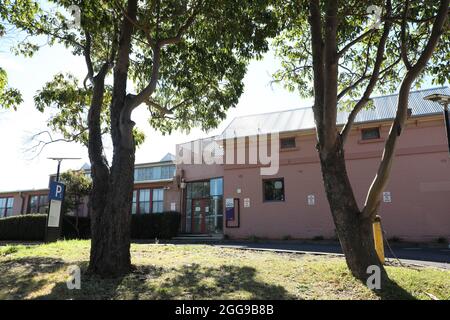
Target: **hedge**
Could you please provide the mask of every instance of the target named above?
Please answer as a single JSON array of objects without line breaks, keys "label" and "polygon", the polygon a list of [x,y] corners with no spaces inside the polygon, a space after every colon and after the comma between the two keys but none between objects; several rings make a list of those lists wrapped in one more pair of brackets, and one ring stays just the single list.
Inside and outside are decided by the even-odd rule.
[{"label": "hedge", "polygon": [[47,214],[30,214],[28,215],[14,216],[0,219],[0,240],[8,240],[31,241],[39,241],[44,239],[45,235],[46,218]]},{"label": "hedge", "polygon": [[[132,215],[131,224],[131,239],[169,239],[177,235],[180,223],[180,214],[176,212],[165,212],[160,214]],[[31,214],[4,218],[0,219],[0,240],[39,241],[44,240],[45,234],[46,214]],[[86,217],[78,217],[78,231],[76,227],[76,217],[70,216],[64,216],[62,222],[62,237],[66,239],[86,239],[90,238],[90,218]]]}]

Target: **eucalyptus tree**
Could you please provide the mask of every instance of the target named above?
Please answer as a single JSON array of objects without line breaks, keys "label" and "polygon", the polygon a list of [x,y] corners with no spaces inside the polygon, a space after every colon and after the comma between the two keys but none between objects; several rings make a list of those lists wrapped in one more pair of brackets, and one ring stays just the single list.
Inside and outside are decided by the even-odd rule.
[{"label": "eucalyptus tree", "polygon": [[[317,146],[325,189],[339,239],[349,268],[355,277],[367,280],[367,266],[378,265],[385,277],[385,272],[375,252],[372,233],[372,224],[380,206],[381,194],[387,184],[393,161],[394,152],[408,116],[408,98],[412,84],[421,82],[426,74],[431,75],[435,83],[442,83],[449,79],[449,67],[448,60],[450,36],[447,20],[449,0],[420,1],[408,0],[341,1],[335,0],[325,1],[315,0],[291,2],[282,0],[277,2],[278,13],[286,23],[286,27],[275,41],[278,56],[282,58],[282,67],[275,75],[275,80],[283,82],[290,90],[298,90],[302,96],[314,96],[313,110],[317,137]],[[369,189],[363,207],[358,206],[346,168],[345,145],[357,115],[363,108],[370,107],[370,96],[374,91],[385,92],[399,88],[396,115],[385,143],[378,170]],[[337,114],[340,107],[348,110],[348,119],[343,126],[337,125]]]},{"label": "eucalyptus tree", "polygon": [[[27,20],[28,19],[33,19],[34,14],[38,11],[39,7],[38,4],[30,0],[23,0],[18,3],[5,0],[0,3],[0,50],[4,51],[11,48],[5,43],[12,37],[11,33],[14,33],[14,28],[7,22],[12,15],[17,19]],[[8,76],[6,70],[0,65],[0,109],[16,109],[19,104],[23,101],[21,93],[18,89],[12,88],[8,85]],[[22,48],[22,53],[27,54],[28,50],[26,48]]]},{"label": "eucalyptus tree", "polygon": [[[204,129],[214,128],[225,115],[228,108],[235,106],[243,90],[242,80],[249,60],[268,50],[267,38],[275,36],[278,26],[269,0],[246,1],[232,0],[215,1],[207,0],[139,0],[89,1],[55,0],[49,2],[79,14],[80,19],[69,20],[62,14],[50,14],[42,11],[32,19],[11,19],[15,25],[33,35],[47,35],[52,43],[60,43],[71,49],[74,54],[84,57],[87,73],[82,85],[75,79],[59,74],[36,96],[37,107],[42,108],[56,105],[67,116],[59,117],[54,124],[68,138],[81,138],[87,140],[93,183],[93,188],[90,197],[92,220],[92,237],[89,269],[93,272],[105,276],[116,276],[130,271],[130,221],[135,153],[134,123],[131,118],[134,110],[143,105],[152,113],[149,122],[155,128],[166,133],[178,128],[186,129],[199,125]],[[102,134],[109,130],[113,146],[113,156],[111,166],[104,158]],[[86,120],[79,121],[75,116],[84,105],[89,105]]]}]

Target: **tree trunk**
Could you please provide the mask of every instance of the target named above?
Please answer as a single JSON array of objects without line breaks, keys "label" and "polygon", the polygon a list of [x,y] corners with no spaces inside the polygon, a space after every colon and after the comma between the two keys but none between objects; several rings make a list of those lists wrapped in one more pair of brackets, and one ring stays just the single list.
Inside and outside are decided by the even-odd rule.
[{"label": "tree trunk", "polygon": [[131,208],[133,188],[134,160],[134,150],[119,147],[115,149],[109,180],[107,183],[107,191],[103,204],[104,206],[101,211],[97,211],[95,221],[92,225],[92,235],[90,265],[90,270],[95,273],[107,277],[116,277],[127,273],[131,270],[130,247],[130,232]]},{"label": "tree trunk", "polygon": [[93,90],[93,96],[88,116],[89,138],[88,148],[91,165],[92,189],[89,198],[89,203],[91,219],[91,248],[89,270],[95,273],[98,269],[97,265],[101,259],[97,252],[99,252],[97,248],[101,246],[104,236],[103,223],[109,219],[104,214],[107,201],[106,196],[108,192],[109,169],[106,160],[103,155],[103,148],[100,116],[103,103],[104,91],[104,77],[98,76],[94,79]]},{"label": "tree trunk", "polygon": [[136,19],[137,5],[137,0],[129,0],[127,7],[127,16],[123,18],[119,43],[118,55],[115,65],[112,98],[110,107],[111,127],[111,136],[113,144],[113,160],[108,179],[106,179],[107,187],[101,198],[103,209],[97,212],[95,222],[92,227],[92,235],[90,265],[90,271],[105,277],[116,277],[128,273],[131,269],[130,246],[130,231],[131,211],[134,177],[135,145],[133,135],[134,124],[131,120],[131,96],[127,95],[127,85],[129,65],[129,56],[131,52],[131,40],[134,28],[132,22]]},{"label": "tree trunk", "polygon": [[343,147],[339,144],[336,144],[335,149],[330,152],[322,153],[320,157],[323,177],[325,189],[338,236],[343,252],[345,255],[347,265],[353,275],[364,282],[371,274],[367,274],[367,268],[372,265],[378,265],[383,275],[387,275],[376,253],[373,239],[372,224],[372,219],[363,217],[358,207],[346,170]]},{"label": "tree trunk", "polygon": [[[92,236],[90,266],[91,271],[102,276],[109,277],[116,277],[127,273],[131,270],[130,247],[130,230],[132,197],[134,181],[134,171],[135,151],[134,142],[132,134],[132,122],[127,126],[120,125],[120,119],[115,112],[112,112],[112,137],[114,148],[113,162],[110,170],[109,179],[106,180],[106,190],[101,199],[101,206],[98,206],[95,217],[95,223],[92,224]],[[113,102],[112,110],[116,104]]]}]

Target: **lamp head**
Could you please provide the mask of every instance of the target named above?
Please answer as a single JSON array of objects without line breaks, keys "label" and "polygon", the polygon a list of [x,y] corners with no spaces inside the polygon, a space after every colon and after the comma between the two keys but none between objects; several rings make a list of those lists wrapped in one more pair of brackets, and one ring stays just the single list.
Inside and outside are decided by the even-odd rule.
[{"label": "lamp head", "polygon": [[450,103],[450,97],[449,95],[439,94],[434,94],[424,97],[424,100],[428,100],[434,102],[436,102],[442,105],[445,105]]}]

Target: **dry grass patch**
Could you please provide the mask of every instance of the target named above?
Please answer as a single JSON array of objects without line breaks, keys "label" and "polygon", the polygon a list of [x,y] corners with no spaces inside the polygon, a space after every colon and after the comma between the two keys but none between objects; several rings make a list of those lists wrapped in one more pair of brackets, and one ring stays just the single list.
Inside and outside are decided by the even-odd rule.
[{"label": "dry grass patch", "polygon": [[[57,243],[32,246],[12,246],[0,247],[0,299],[415,299],[430,299],[429,293],[441,299],[450,299],[450,271],[430,268],[413,269],[398,267],[387,267],[388,272],[394,283],[380,293],[375,294],[351,276],[342,258],[307,255],[283,254],[232,249],[201,245],[172,245],[132,244],[132,260],[135,270],[127,276],[117,279],[101,279],[86,272],[90,245],[89,241],[62,241]],[[67,290],[66,280],[68,276],[67,268],[72,265],[79,265],[82,271],[81,290]]]}]

